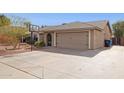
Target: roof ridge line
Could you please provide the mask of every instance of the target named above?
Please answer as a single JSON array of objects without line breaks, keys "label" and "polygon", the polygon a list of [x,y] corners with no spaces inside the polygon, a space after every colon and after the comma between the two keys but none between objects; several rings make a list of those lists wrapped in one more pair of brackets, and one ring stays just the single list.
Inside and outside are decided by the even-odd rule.
[{"label": "roof ridge line", "polygon": [[[96,27],[100,29],[101,29],[101,28],[95,25],[91,24],[87,22],[82,22],[80,23],[86,24],[91,26]],[[95,21],[94,20],[94,22],[95,22]]]},{"label": "roof ridge line", "polygon": [[95,21],[86,21],[89,22],[95,22],[106,21],[107,22],[109,20],[95,20],[97,21],[93,20]]}]

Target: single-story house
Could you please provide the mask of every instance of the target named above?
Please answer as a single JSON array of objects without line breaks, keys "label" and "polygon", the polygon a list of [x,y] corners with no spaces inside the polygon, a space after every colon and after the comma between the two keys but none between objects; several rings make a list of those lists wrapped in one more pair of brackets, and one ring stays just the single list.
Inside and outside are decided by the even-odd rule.
[{"label": "single-story house", "polygon": [[104,40],[110,40],[112,37],[112,31],[110,26],[109,21],[105,20],[101,21],[87,22],[77,22],[65,23],[61,25],[55,26],[48,26],[40,28],[38,31],[39,32],[35,31],[33,32],[38,35],[38,40],[42,40],[44,41],[46,46],[52,46],[62,48],[73,49],[84,50],[91,49],[95,49],[104,47]]}]

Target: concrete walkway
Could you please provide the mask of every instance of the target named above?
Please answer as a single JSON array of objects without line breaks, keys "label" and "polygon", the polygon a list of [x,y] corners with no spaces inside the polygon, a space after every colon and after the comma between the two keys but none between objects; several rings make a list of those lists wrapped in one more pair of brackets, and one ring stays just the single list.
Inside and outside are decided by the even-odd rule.
[{"label": "concrete walkway", "polygon": [[79,79],[86,78],[84,79],[92,78],[96,78],[94,79],[101,78],[99,79],[110,78],[124,78],[124,47],[120,46],[113,46],[112,48],[102,49],[92,50],[84,51],[80,51],[65,49],[49,48],[45,48],[39,51],[28,52],[19,54],[10,55],[4,56],[0,56],[0,78],[27,78],[48,79],[66,79],[75,78]]}]

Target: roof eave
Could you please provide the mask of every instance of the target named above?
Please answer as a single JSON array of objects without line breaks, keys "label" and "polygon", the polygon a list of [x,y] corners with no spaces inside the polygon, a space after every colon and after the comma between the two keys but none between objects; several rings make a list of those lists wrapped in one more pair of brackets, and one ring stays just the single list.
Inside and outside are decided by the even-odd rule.
[{"label": "roof eave", "polygon": [[76,28],[64,29],[60,29],[48,30],[42,30],[40,31],[47,32],[52,32],[57,31],[70,30],[74,30],[78,29],[83,30],[97,30],[102,31],[103,29],[96,27],[91,27],[93,28],[89,27],[91,28]]}]

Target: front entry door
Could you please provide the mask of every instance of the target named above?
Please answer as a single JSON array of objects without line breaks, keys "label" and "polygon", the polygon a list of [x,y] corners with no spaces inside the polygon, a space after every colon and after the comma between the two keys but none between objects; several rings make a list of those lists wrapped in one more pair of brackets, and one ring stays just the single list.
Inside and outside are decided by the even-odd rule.
[{"label": "front entry door", "polygon": [[52,37],[50,33],[48,33],[47,36],[47,46],[51,46],[52,44]]}]

